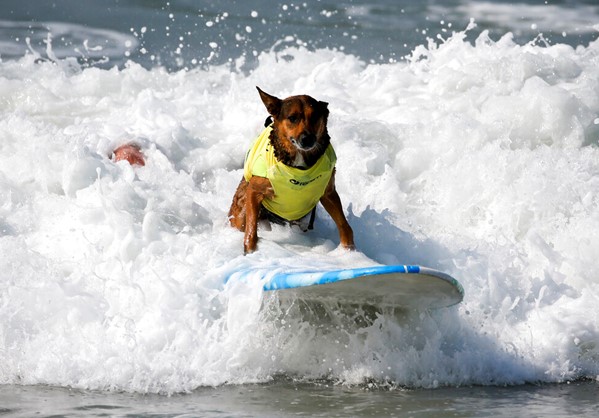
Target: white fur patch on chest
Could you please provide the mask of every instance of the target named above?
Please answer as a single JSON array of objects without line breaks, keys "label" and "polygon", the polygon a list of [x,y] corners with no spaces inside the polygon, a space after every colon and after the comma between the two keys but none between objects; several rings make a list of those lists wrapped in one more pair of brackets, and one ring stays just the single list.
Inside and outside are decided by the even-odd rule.
[{"label": "white fur patch on chest", "polygon": [[302,152],[297,152],[295,158],[294,163],[293,161],[293,166],[297,168],[307,168],[307,166],[303,156],[301,153]]}]

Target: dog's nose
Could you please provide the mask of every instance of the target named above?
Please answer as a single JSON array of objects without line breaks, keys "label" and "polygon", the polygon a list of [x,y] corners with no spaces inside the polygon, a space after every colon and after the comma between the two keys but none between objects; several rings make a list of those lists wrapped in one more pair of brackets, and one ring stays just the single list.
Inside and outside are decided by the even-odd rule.
[{"label": "dog's nose", "polygon": [[316,141],[316,136],[312,134],[307,133],[303,133],[299,136],[298,140],[299,146],[304,149],[308,149],[313,147],[315,145]]}]

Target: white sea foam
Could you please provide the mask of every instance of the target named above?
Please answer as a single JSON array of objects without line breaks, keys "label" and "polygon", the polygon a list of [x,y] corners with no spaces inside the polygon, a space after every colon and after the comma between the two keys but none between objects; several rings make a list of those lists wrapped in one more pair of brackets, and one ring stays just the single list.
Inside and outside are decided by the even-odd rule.
[{"label": "white sea foam", "polygon": [[[175,73],[130,64],[123,69],[80,68],[64,61],[36,63],[32,55],[0,65],[0,383],[44,384],[146,392],[178,392],[206,385],[266,381],[279,374],[306,379],[326,378],[345,383],[373,382],[425,387],[468,384],[510,384],[531,381],[558,381],[599,375],[599,171],[598,128],[599,41],[585,47],[516,45],[508,34],[495,43],[483,33],[472,45],[459,32],[443,44],[417,48],[408,62],[371,66],[338,51],[291,49],[260,54],[258,67],[249,75],[221,66]],[[256,85],[279,97],[304,92],[330,103],[330,133],[339,158],[337,184],[361,253],[340,251],[334,224],[321,210],[314,230],[306,234],[278,226],[262,231],[258,253],[242,255],[242,234],[227,227],[226,216],[247,146],[259,131],[266,113],[255,90]],[[462,305],[441,311],[406,316],[341,313],[332,306],[310,311],[300,305],[279,306],[268,296],[262,306],[259,281],[224,285],[225,277],[237,268],[263,266],[364,265],[370,260],[386,263],[422,264],[448,272],[462,282],[466,296]],[[116,145],[133,140],[141,144],[148,161],[145,168],[110,162],[109,154]]]}]

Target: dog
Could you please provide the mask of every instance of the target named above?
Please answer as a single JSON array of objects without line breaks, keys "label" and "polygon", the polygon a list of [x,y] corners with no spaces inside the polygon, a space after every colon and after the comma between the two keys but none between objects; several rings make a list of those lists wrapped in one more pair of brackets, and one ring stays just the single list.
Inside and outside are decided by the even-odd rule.
[{"label": "dog", "polygon": [[328,103],[316,100],[308,95],[292,96],[282,100],[266,93],[257,87],[258,92],[270,116],[266,119],[265,128],[247,153],[244,164],[244,175],[237,188],[228,215],[231,226],[245,233],[243,243],[245,255],[256,251],[258,239],[257,230],[258,221],[264,219],[277,222],[282,221],[293,222],[311,215],[309,229],[313,227],[315,208],[319,201],[336,224],[339,234],[341,247],[351,250],[355,249],[353,232],[344,214],[340,198],[335,187],[335,167],[336,157],[327,131]]}]

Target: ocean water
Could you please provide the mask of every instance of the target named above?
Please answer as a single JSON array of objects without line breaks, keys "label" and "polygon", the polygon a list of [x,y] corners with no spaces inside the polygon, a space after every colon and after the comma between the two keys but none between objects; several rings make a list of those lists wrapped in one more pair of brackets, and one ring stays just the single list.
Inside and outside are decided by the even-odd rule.
[{"label": "ocean water", "polygon": [[[304,2],[88,1],[31,2],[4,0],[0,14],[0,382],[0,410],[8,416],[51,415],[200,414],[217,416],[351,415],[388,415],[446,416],[448,401],[456,416],[520,414],[533,405],[546,405],[532,414],[597,416],[599,359],[599,6],[595,1],[445,1]],[[330,103],[329,131],[338,156],[337,186],[360,251],[342,251],[333,222],[319,209],[315,230],[306,233],[280,226],[260,230],[259,252],[244,257],[241,233],[227,226],[227,211],[241,175],[244,153],[267,115],[254,86],[280,97],[304,93]],[[248,267],[345,267],[377,263],[419,264],[445,271],[461,281],[466,297],[459,306],[431,312],[347,312],[335,306],[307,307],[300,302],[285,305],[262,293],[258,281],[224,286],[224,279],[235,270]],[[141,145],[147,161],[144,168],[110,160],[116,146],[132,141]],[[213,409],[188,409],[186,404],[214,405]],[[164,401],[173,407],[156,409]]]}]

